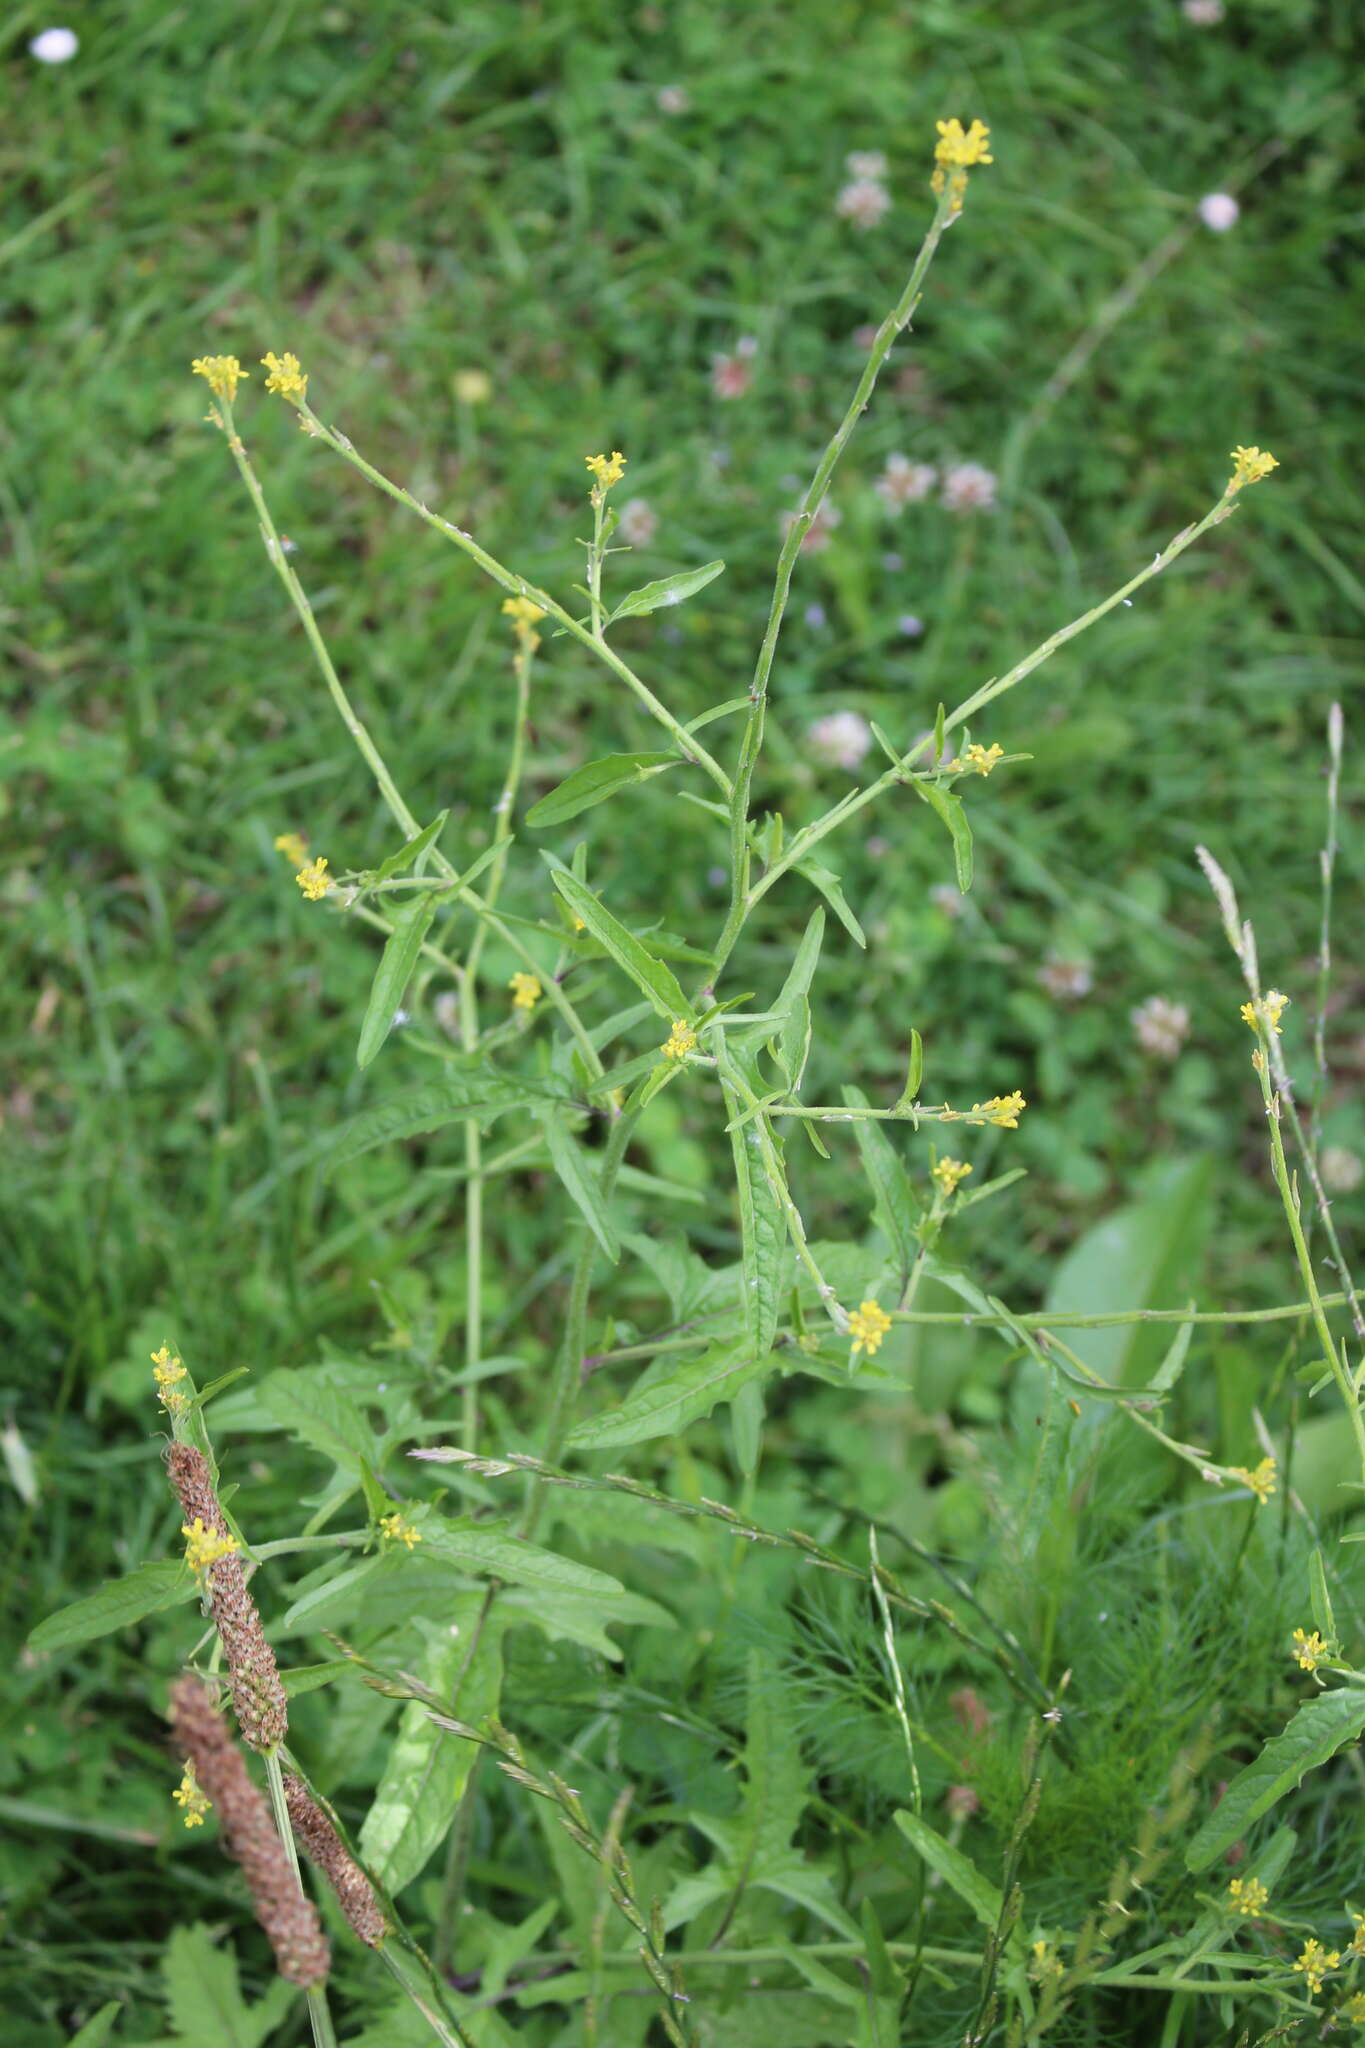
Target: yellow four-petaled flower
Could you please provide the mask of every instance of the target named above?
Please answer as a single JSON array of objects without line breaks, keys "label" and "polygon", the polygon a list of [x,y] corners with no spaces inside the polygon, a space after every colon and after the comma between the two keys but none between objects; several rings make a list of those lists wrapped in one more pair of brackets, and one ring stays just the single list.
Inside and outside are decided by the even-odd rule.
[{"label": "yellow four-petaled flower", "polygon": [[1257,1029],[1258,1017],[1265,1023],[1267,1030],[1277,1035],[1281,1035],[1280,1019],[1292,1000],[1277,989],[1271,989],[1260,999],[1259,1004],[1249,1001],[1240,1006],[1240,1015],[1253,1031]]},{"label": "yellow four-petaled flower", "polygon": [[206,1815],[211,1809],[211,1803],[197,1782],[193,1764],[186,1762],[181,1782],[171,1795],[174,1802],[181,1807],[184,1827],[191,1828],[203,1824]]},{"label": "yellow four-petaled flower", "polygon": [[863,1350],[871,1357],[879,1349],[885,1335],[892,1326],[892,1319],[874,1299],[865,1299],[856,1310],[850,1313],[848,1321],[849,1332],[854,1340],[851,1355],[855,1359]]},{"label": "yellow four-petaled flower", "polygon": [[273,843],[276,851],[284,855],[297,870],[308,864],[307,842],[304,837],[296,832],[287,832],[276,837]]},{"label": "yellow four-petaled flower", "polygon": [[201,1517],[196,1516],[192,1525],[182,1525],[181,1533],[186,1539],[186,1561],[193,1573],[202,1574],[221,1559],[236,1552],[239,1546],[233,1536],[212,1526],[206,1527]]},{"label": "yellow four-petaled flower", "polygon": [[1310,1995],[1314,1995],[1321,1990],[1326,1973],[1337,1968],[1340,1962],[1340,1954],[1337,1950],[1327,1951],[1316,1938],[1309,1938],[1293,1967],[1294,1971],[1303,1974]]},{"label": "yellow four-petaled flower", "polygon": [[530,1012],[542,996],[541,983],[536,975],[525,972],[516,972],[506,986],[513,992],[513,1009]]},{"label": "yellow four-petaled flower", "polygon": [[681,1060],[695,1048],[697,1042],[696,1033],[685,1020],[675,1020],[672,1024],[669,1037],[661,1048],[662,1055],[668,1060]]},{"label": "yellow four-petaled flower", "polygon": [[1259,1505],[1265,1506],[1276,1490],[1276,1459],[1267,1455],[1254,1470],[1243,1467],[1228,1468],[1233,1476],[1243,1481],[1255,1495]]},{"label": "yellow four-petaled flower", "polygon": [[332,886],[332,881],[326,872],[329,863],[325,857],[321,857],[299,868],[295,879],[305,898],[311,901],[319,900],[326,895]]},{"label": "yellow four-petaled flower", "polygon": [[1254,1915],[1260,1913],[1268,1902],[1268,1888],[1257,1878],[1244,1879],[1233,1879],[1228,1886],[1229,1902],[1240,1915]]},{"label": "yellow four-petaled flower", "polygon": [[1233,475],[1227,488],[1229,493],[1240,490],[1244,485],[1265,479],[1273,469],[1279,466],[1277,459],[1271,454],[1253,445],[1249,447],[1238,447],[1231,451],[1235,466]]},{"label": "yellow four-petaled flower", "polygon": [[965,131],[960,120],[954,117],[936,122],[939,139],[935,147],[935,160],[940,166],[968,168],[978,164],[990,164],[994,161],[988,151],[990,129],[979,119],[974,119]]},{"label": "yellow four-petaled flower", "polygon": [[225,399],[229,404],[235,399],[238,383],[249,378],[250,373],[243,370],[238,359],[230,355],[198,357],[192,361],[192,373],[205,378],[214,396]]},{"label": "yellow four-petaled flower", "polygon": [[382,1517],[379,1526],[385,1539],[392,1542],[402,1542],[410,1552],[415,1544],[423,1540],[420,1532],[404,1519],[398,1512]]},{"label": "yellow four-petaled flower", "polygon": [[1300,1628],[1294,1631],[1292,1639],[1297,1662],[1303,1670],[1310,1673],[1316,1670],[1320,1661],[1329,1654],[1328,1646],[1316,1629],[1309,1633]]},{"label": "yellow four-petaled flower", "polygon": [[265,387],[268,393],[278,394],[296,406],[305,400],[308,379],[307,374],[302,372],[299,360],[292,352],[287,351],[280,355],[271,350],[260,360],[269,373]]},{"label": "yellow four-petaled flower", "polygon": [[945,1197],[952,1195],[963,1180],[973,1172],[972,1164],[957,1161],[951,1158],[945,1157],[937,1162],[931,1169],[931,1174]]},{"label": "yellow four-petaled flower", "polygon": [[610,457],[602,454],[584,458],[586,465],[596,479],[594,494],[605,494],[622,477],[627,460],[620,451],[614,451]]}]

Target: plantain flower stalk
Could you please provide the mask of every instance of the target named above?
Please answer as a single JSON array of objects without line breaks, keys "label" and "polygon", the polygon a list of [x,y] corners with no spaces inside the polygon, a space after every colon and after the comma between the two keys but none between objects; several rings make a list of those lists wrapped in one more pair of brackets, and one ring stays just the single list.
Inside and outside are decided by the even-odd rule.
[{"label": "plantain flower stalk", "polygon": [[299,1778],[286,1774],[284,1781],[286,1804],[297,1841],[330,1884],[345,1915],[358,1937],[370,1947],[378,1947],[388,1930],[369,1880],[349,1853],[332,1822]]},{"label": "plantain flower stalk", "polygon": [[[235,1714],[244,1740],[257,1751],[271,1750],[284,1740],[287,1730],[287,1704],[275,1657],[265,1637],[258,1611],[248,1589],[243,1563],[235,1548],[221,1548],[226,1525],[204,1454],[192,1445],[174,1442],[166,1455],[169,1477],[184,1510],[186,1527],[191,1531],[190,1562],[197,1571],[223,1646],[229,1673]],[[216,1535],[221,1545],[205,1542]]]}]

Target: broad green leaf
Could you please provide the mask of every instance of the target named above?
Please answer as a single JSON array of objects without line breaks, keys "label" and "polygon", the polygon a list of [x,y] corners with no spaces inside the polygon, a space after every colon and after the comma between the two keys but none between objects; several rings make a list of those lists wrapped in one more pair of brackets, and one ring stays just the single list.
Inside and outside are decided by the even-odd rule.
[{"label": "broad green leaf", "polygon": [[841,878],[835,871],[812,859],[805,859],[795,863],[793,868],[817,889],[856,944],[865,951],[866,939],[861,926],[843,896]]},{"label": "broad green leaf", "polygon": [[277,1977],[258,2002],[249,2008],[241,1997],[236,1957],[230,1944],[216,1942],[208,1926],[197,1923],[173,1929],[161,1962],[170,2017],[177,2038],[198,2048],[258,2048],[279,2025],[298,1993],[297,1987]]},{"label": "broad green leaf", "polygon": [[416,834],[397,851],[385,859],[369,880],[371,885],[381,883],[403,872],[421,872],[418,863],[438,837],[449,816],[449,810],[444,808],[431,823]]},{"label": "broad green leaf", "polygon": [[41,1622],[29,1636],[29,1646],[37,1652],[71,1648],[132,1625],[147,1616],[193,1598],[198,1588],[181,1559],[150,1560],[120,1579],[110,1581],[92,1594],[61,1609]]},{"label": "broad green leaf", "polygon": [[668,768],[683,765],[682,757],[675,752],[614,753],[584,764],[537,802],[526,814],[525,824],[537,829],[563,823],[609,798],[621,789],[646,780]]},{"label": "broad green leaf", "polygon": [[[775,1184],[764,1154],[760,1119],[730,1132],[741,1232],[742,1298],[750,1356],[763,1359],[772,1348],[790,1266],[784,1203],[790,1199],[784,1185]],[[748,1095],[758,1094],[756,1067],[749,1061],[747,1074],[742,1056],[723,1047],[717,1053],[717,1065],[728,1121],[741,1116],[748,1105],[738,1083],[748,1081]],[[766,1127],[777,1174],[781,1175],[783,1154],[781,1141]]]},{"label": "broad green leaf", "polygon": [[580,880],[561,867],[552,868],[553,884],[569,907],[652,1004],[659,1015],[669,1021],[690,1020],[692,1012],[672,971],[652,954],[600,902]]},{"label": "broad green leaf", "polygon": [[[853,1128],[865,1174],[876,1200],[876,1220],[893,1248],[902,1288],[907,1281],[919,1250],[918,1227],[922,1210],[904,1166],[879,1122],[862,1118],[854,1120]],[[843,1100],[851,1108],[867,1108],[867,1098],[860,1088],[847,1083],[843,1090]]]},{"label": "broad green leaf", "polygon": [[110,2038],[115,2024],[125,2009],[122,2000],[111,2000],[99,2009],[68,2042],[67,2048],[103,2048]]},{"label": "broad green leaf", "polygon": [[895,1823],[930,1869],[966,1903],[982,1925],[993,1930],[999,1924],[1004,1902],[1000,1890],[983,1875],[963,1852],[947,1841],[917,1815],[906,1810],[897,1810],[894,1815]]},{"label": "broad green leaf", "polygon": [[391,911],[393,927],[384,947],[371,988],[357,1048],[357,1065],[363,1070],[372,1062],[392,1027],[437,908],[437,898],[427,891]]},{"label": "broad green leaf", "polygon": [[553,1110],[540,1112],[540,1119],[551,1161],[560,1180],[587,1223],[603,1252],[614,1263],[620,1258],[620,1245],[601,1192],[599,1179],[563,1117]]},{"label": "broad green leaf", "polygon": [[498,1598],[508,1624],[522,1617],[551,1638],[576,1642],[596,1655],[618,1663],[623,1660],[624,1651],[605,1631],[613,1625],[675,1627],[674,1617],[658,1603],[621,1588],[615,1593],[589,1593],[560,1590],[550,1600],[530,1587],[505,1587]]},{"label": "broad green leaf", "polygon": [[581,1421],[570,1431],[569,1442],[579,1447],[597,1449],[621,1446],[679,1433],[695,1421],[709,1415],[718,1401],[732,1401],[741,1390],[774,1369],[779,1361],[769,1352],[755,1357],[747,1348],[731,1346],[712,1347],[698,1356],[682,1361],[667,1375],[604,1414]]},{"label": "broad green leaf", "polygon": [[281,1676],[287,1696],[291,1699],[316,1690],[353,1672],[355,1667],[345,1659],[311,1665],[299,1665],[281,1670]]},{"label": "broad green leaf", "polygon": [[609,624],[625,617],[650,613],[658,609],[679,604],[720,575],[726,566],[723,560],[715,560],[700,567],[651,582],[630,593],[615,607],[608,620]]},{"label": "broad green leaf", "polygon": [[516,1108],[526,1108],[566,1097],[543,1082],[500,1075],[487,1062],[479,1061],[466,1068],[457,1068],[440,1081],[386,1098],[345,1123],[319,1148],[329,1169],[335,1169],[380,1144],[434,1131],[452,1122],[468,1119],[483,1123]]},{"label": "broad green leaf", "polygon": [[363,1463],[376,1461],[377,1447],[374,1431],[346,1394],[315,1370],[277,1371],[261,1384],[261,1404],[278,1424],[333,1461],[337,1469],[358,1480]]},{"label": "broad green leaf", "polygon": [[[396,1895],[421,1872],[448,1832],[478,1752],[478,1745],[437,1727],[419,1701],[407,1703],[388,1751],[384,1772],[359,1836],[360,1853],[384,1888]],[[483,1591],[472,1591],[453,1596],[439,1624],[424,1624],[428,1648],[423,1679],[448,1712],[475,1726],[497,1711],[501,1692],[503,1622],[496,1604],[486,1611]]]},{"label": "broad green leaf", "polygon": [[418,1511],[411,1516],[423,1535],[421,1549],[425,1557],[447,1559],[467,1575],[492,1577],[530,1587],[548,1600],[576,1593],[611,1600],[625,1592],[621,1582],[611,1575],[485,1525],[467,1527],[432,1512]]},{"label": "broad green leaf", "polygon": [[910,776],[910,785],[940,818],[947,827],[951,836],[959,891],[964,894],[970,890],[973,874],[973,854],[972,837],[963,803],[955,794],[936,783],[918,776]]},{"label": "broad green leaf", "polygon": [[1259,1757],[1237,1774],[1186,1850],[1186,1865],[1194,1873],[1205,1869],[1245,1834],[1252,1824],[1299,1784],[1306,1773],[1330,1760],[1343,1746],[1358,1739],[1365,1728],[1365,1688],[1341,1687],[1320,1694],[1304,1703],[1285,1729],[1267,1742]]}]

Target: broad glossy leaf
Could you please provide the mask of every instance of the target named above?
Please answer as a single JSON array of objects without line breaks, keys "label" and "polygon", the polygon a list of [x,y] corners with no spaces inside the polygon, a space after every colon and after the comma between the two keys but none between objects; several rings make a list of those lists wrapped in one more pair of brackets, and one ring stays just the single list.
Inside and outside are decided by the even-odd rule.
[{"label": "broad glossy leaf", "polygon": [[110,1581],[90,1595],[57,1611],[38,1625],[29,1638],[29,1646],[38,1652],[70,1648],[132,1625],[146,1617],[196,1596],[196,1583],[181,1559],[150,1560],[122,1578]]},{"label": "broad glossy leaf", "polygon": [[692,1012],[672,971],[614,917],[579,879],[559,866],[552,870],[553,883],[573,914],[581,918],[587,928],[647,998],[660,1016],[671,1022],[691,1019]]},{"label": "broad glossy leaf", "polygon": [[433,893],[424,892],[390,912],[394,926],[385,944],[373,981],[357,1047],[357,1064],[362,1070],[371,1063],[390,1032],[438,905]]},{"label": "broad glossy leaf", "polygon": [[661,608],[677,605],[719,576],[726,566],[723,560],[715,560],[702,566],[651,582],[630,593],[618,604],[610,615],[608,623],[613,623],[621,618],[649,613]]},{"label": "broad glossy leaf", "polygon": [[1194,1873],[1205,1869],[1245,1834],[1249,1827],[1299,1784],[1306,1773],[1328,1762],[1344,1745],[1357,1740],[1365,1729],[1365,1688],[1350,1686],[1329,1690],[1305,1702],[1285,1729],[1267,1742],[1259,1757],[1237,1774],[1186,1850],[1186,1866]]},{"label": "broad glossy leaf", "polygon": [[579,1447],[596,1449],[626,1445],[676,1434],[710,1413],[719,1401],[732,1401],[741,1390],[774,1369],[778,1362],[770,1352],[755,1357],[746,1346],[713,1347],[676,1365],[670,1373],[601,1415],[583,1420],[570,1431],[569,1442]]},{"label": "broad glossy leaf", "polygon": [[674,752],[614,753],[584,764],[535,804],[526,815],[525,824],[537,829],[563,823],[611,797],[619,790],[644,781],[668,768],[684,765],[681,756]]}]

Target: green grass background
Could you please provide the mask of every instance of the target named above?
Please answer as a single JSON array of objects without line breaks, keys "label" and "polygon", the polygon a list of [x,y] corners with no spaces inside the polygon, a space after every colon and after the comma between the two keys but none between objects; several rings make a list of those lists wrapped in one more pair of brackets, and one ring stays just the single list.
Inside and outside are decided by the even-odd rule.
[{"label": "green grass background", "polygon": [[[894,299],[923,230],[934,119],[985,117],[994,145],[832,493],[844,519],[827,554],[800,561],[757,798],[799,822],[847,786],[802,749],[811,719],[850,706],[904,738],[1132,573],[1220,492],[1234,443],[1270,446],[1282,465],[1206,543],[999,705],[979,734],[1034,758],[973,791],[980,878],[958,920],[928,894],[952,869],[926,811],[890,806],[834,848],[869,950],[833,931],[818,992],[811,1097],[854,1079],[876,1100],[898,1088],[911,1024],[925,1036],[929,1100],[1025,1090],[1025,1127],[974,1154],[1031,1175],[964,1238],[991,1283],[1027,1307],[1078,1234],[1178,1156],[1211,1158],[1210,1299],[1287,1300],[1295,1287],[1267,1191],[1236,978],[1191,848],[1209,844],[1255,914],[1266,977],[1295,994],[1285,1043],[1306,1078],[1326,707],[1350,699],[1362,652],[1357,344],[1362,311],[1359,17],[1346,0],[1232,0],[1222,25],[1195,28],[1175,4],[767,4],[172,7],[71,10],[81,54],[59,70],[30,60],[31,7],[6,29],[0,273],[4,902],[0,1299],[11,1421],[35,1462],[36,1499],[6,1490],[4,1570],[15,1631],[163,1541],[168,1515],[148,1434],[145,1354],[171,1331],[199,1376],[315,1360],[320,1343],[443,1345],[462,1308],[457,1195],[380,1153],[339,1189],[277,1171],[316,1131],[371,1098],[353,1041],[375,954],[369,937],[301,903],[270,842],[298,828],[339,867],[373,865],[394,838],[314,676],[187,365],[201,352],[297,351],[317,407],[385,468],[516,566],[565,593],[579,572],[586,452],[620,447],[660,526],[618,587],[723,555],[728,573],[669,621],[638,620],[620,640],[681,718],[744,689],[761,629],[780,525],[859,373],[854,333]],[[147,2000],[159,1944],[193,1881],[171,1866],[156,1674],[118,1642],[63,1668],[18,1661],[6,1714],[6,1794],[29,1807],[6,1861],[9,1999],[44,2045],[101,1995]],[[299,434],[255,374],[238,415],[341,669],[423,818],[449,803],[451,851],[482,845],[502,773],[511,688],[496,599],[464,562]],[[722,836],[660,781],[583,820],[597,883],[686,939],[719,924]],[[642,717],[572,642],[552,642],[537,665],[531,796],[595,753],[655,742]],[[493,1215],[493,1348],[553,1347],[558,1211],[540,1192]],[[1328,1137],[1361,1149],[1357,825],[1347,801]],[[993,514],[953,522],[931,501],[890,520],[870,486],[894,452],[986,463],[1009,484]],[[718,1154],[714,1104],[669,1092],[637,1163],[698,1187]],[[810,900],[794,877],[766,900],[732,986],[775,987]],[[1054,405],[1047,382],[1135,267],[1173,236],[1170,256]],[[847,151],[885,150],[895,207],[865,235],[834,214]],[[1142,1057],[1127,1012],[1157,991],[1191,1008],[1190,1046],[1170,1068]],[[854,1174],[845,1154],[802,1189],[817,1235],[850,1234]],[[745,333],[759,341],[750,393],[718,401],[709,365]],[[1093,992],[1060,1004],[1036,980],[1049,952],[1090,965]],[[547,892],[526,832],[507,901],[539,916]],[[1241,222],[1216,236],[1192,216],[1202,193],[1238,190]],[[489,404],[461,412],[452,377],[477,366],[492,379]],[[275,1453],[260,1481],[285,1515],[296,1482]],[[731,1221],[708,1212],[699,1242],[732,1257]],[[398,1042],[383,1055],[388,1085],[418,1072]],[[512,964],[489,950],[489,1004]]]}]

